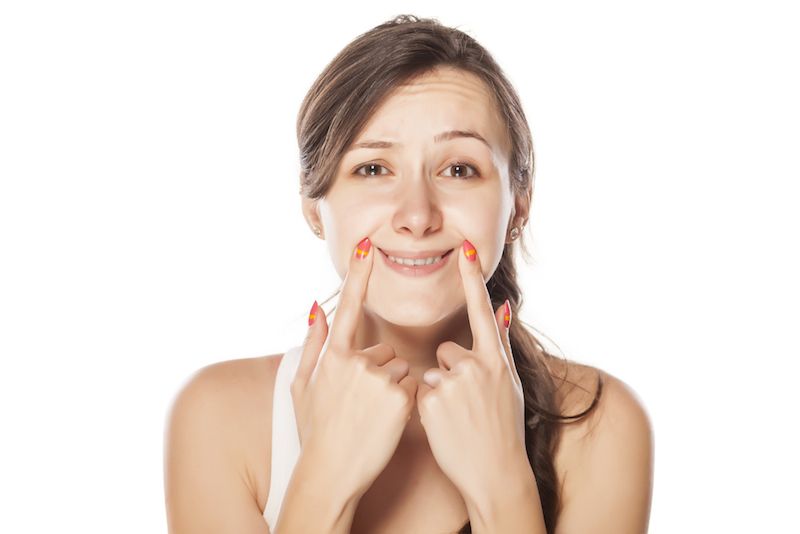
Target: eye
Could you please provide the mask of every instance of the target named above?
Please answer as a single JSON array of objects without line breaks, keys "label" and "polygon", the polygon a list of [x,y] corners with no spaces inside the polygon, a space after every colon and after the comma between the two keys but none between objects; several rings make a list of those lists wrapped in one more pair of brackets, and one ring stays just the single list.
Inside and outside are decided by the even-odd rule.
[{"label": "eye", "polygon": [[[467,179],[466,178],[476,177],[480,177],[480,174],[475,166],[466,163],[460,162],[455,162],[446,167],[449,169],[458,168],[460,170],[456,171],[462,175],[456,177]],[[469,176],[462,176],[466,169],[470,169],[473,171],[473,175]]]},{"label": "eye", "polygon": [[[364,176],[374,176],[383,175],[376,169],[386,169],[385,167],[377,163],[369,163],[362,165],[355,169],[354,174]],[[361,173],[360,170],[365,168],[368,169],[368,174]]]},{"label": "eye", "polygon": [[[456,169],[457,176],[445,176],[464,179],[476,177],[480,176],[478,169],[473,165],[462,162],[455,162],[448,165],[447,169]],[[389,173],[381,173],[380,168],[388,171],[385,166],[371,161],[370,163],[364,164],[356,168],[353,174],[363,176],[381,176]],[[472,171],[472,175],[465,175],[468,169]],[[360,172],[363,169],[367,169],[367,174]]]}]

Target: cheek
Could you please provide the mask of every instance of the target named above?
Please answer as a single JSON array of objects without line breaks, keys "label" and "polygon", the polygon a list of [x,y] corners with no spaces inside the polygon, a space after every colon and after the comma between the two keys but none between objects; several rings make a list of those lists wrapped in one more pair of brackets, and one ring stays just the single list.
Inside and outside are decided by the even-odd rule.
[{"label": "cheek", "polygon": [[500,200],[490,195],[471,197],[468,201],[464,198],[457,205],[453,205],[447,212],[451,225],[479,248],[491,250],[499,236],[501,240],[504,232],[504,218],[502,206]]},{"label": "cheek", "polygon": [[450,220],[451,226],[465,238],[471,241],[479,250],[482,269],[486,278],[493,272],[501,259],[505,244],[505,232],[508,214],[504,212],[501,200],[489,194],[480,199],[468,202],[462,202],[448,213]]},{"label": "cheek", "polygon": [[[344,205],[337,205],[335,210],[329,210],[324,219],[326,231],[326,242],[337,273],[343,280],[349,267],[351,256],[354,252],[357,243],[366,236],[374,236],[375,232],[386,219],[386,214],[376,207],[364,202],[353,203],[351,202]],[[374,247],[370,252],[374,251]]]}]

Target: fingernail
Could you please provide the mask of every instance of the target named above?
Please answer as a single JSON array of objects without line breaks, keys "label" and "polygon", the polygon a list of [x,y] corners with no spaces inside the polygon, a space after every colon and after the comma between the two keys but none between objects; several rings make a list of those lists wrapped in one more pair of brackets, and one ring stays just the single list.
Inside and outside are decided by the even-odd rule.
[{"label": "fingernail", "polygon": [[308,325],[309,327],[314,324],[316,318],[318,306],[318,304],[316,300],[314,300],[314,302],[309,313],[308,320]]},{"label": "fingernail", "polygon": [[362,260],[366,258],[369,252],[371,245],[371,243],[368,237],[366,237],[361,241],[359,242],[356,248],[355,253],[355,257]]},{"label": "fingernail", "polygon": [[462,247],[465,257],[470,261],[475,261],[477,257],[477,253],[473,244],[467,240],[465,240]]},{"label": "fingernail", "polygon": [[504,326],[509,329],[511,318],[511,311],[509,301],[507,298],[505,302],[504,321]]}]

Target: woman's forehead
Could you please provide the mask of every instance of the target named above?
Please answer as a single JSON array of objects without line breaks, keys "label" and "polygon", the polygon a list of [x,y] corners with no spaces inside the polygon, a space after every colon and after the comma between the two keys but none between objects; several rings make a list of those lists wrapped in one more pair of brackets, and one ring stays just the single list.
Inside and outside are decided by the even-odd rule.
[{"label": "woman's forehead", "polygon": [[446,132],[471,132],[476,139],[484,138],[497,152],[506,153],[505,128],[501,121],[494,99],[481,79],[474,75],[453,69],[441,69],[430,73],[419,76],[398,87],[390,93],[368,120],[353,144],[379,140],[402,145],[404,141],[417,137],[428,142],[466,136],[453,135],[442,137]]}]

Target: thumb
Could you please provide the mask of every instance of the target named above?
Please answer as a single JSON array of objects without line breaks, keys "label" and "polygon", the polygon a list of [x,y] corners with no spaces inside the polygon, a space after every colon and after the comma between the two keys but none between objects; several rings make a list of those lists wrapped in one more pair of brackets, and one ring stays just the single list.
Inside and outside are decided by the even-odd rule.
[{"label": "thumb", "polygon": [[422,380],[419,382],[416,397],[417,400],[416,405],[420,421],[424,428],[425,424],[423,412],[424,410],[424,402],[428,395],[436,393],[433,391],[441,383],[444,372],[445,371],[438,367],[433,367],[428,369],[423,373]]},{"label": "thumb", "polygon": [[434,367],[426,370],[423,374],[423,381],[426,386],[430,389],[434,388],[441,383],[444,372],[440,367]]},{"label": "thumb", "polygon": [[302,353],[295,377],[295,382],[301,384],[304,388],[310,379],[318,363],[319,357],[328,335],[328,328],[327,319],[323,309],[315,300],[310,310],[308,319],[309,327],[302,346]]},{"label": "thumb", "polygon": [[419,407],[420,404],[435,387],[441,382],[442,374],[441,368],[436,367],[428,369],[423,373],[422,380],[418,382],[418,387],[416,393],[417,406]]}]

